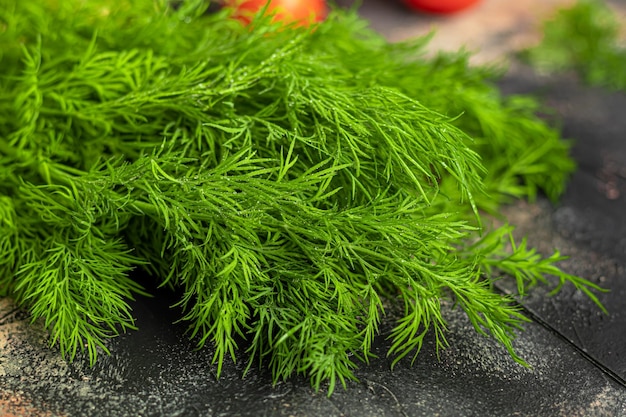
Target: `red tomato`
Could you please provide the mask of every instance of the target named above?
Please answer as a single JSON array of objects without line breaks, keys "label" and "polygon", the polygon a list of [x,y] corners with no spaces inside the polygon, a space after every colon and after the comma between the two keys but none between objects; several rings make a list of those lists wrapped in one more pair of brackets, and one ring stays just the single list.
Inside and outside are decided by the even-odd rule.
[{"label": "red tomato", "polygon": [[438,13],[452,13],[466,8],[478,2],[480,0],[403,0],[409,7],[429,12]]},{"label": "red tomato", "polygon": [[246,24],[250,23],[255,14],[265,6],[269,2],[266,13],[275,15],[275,20],[287,23],[291,23],[295,22],[299,25],[308,25],[314,22],[322,21],[325,17],[327,12],[326,5],[324,0],[224,0],[225,5],[234,9],[234,17],[238,19]]}]

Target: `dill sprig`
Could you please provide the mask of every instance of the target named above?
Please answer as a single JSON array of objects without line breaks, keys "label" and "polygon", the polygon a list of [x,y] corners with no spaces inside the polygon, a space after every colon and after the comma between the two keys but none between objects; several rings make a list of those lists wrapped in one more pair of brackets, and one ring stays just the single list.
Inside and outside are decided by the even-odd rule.
[{"label": "dill sprig", "polygon": [[34,2],[1,0],[0,26],[0,294],[12,296],[50,329],[52,341],[69,360],[85,349],[93,364],[100,349],[106,351],[105,339],[136,327],[127,301],[146,292],[134,279],[134,269],[150,272],[157,284],[178,290],[183,317],[198,345],[214,345],[218,376],[226,357],[236,360],[242,347],[247,350],[250,365],[269,366],[276,381],[298,373],[308,375],[316,388],[327,382],[329,392],[353,377],[357,361],[368,361],[387,301],[405,306],[390,336],[394,364],[409,354],[417,355],[428,332],[435,332],[438,347],[446,347],[442,300],[451,299],[465,311],[478,332],[494,336],[522,365],[511,344],[524,319],[512,297],[498,294],[491,285],[505,273],[516,278],[520,295],[550,274],[576,286],[598,303],[595,284],[558,270],[559,253],[545,259],[511,238],[511,227],[487,230],[481,220],[482,210],[494,211],[509,198],[534,197],[541,191],[556,200],[574,166],[567,153],[569,145],[534,115],[538,105],[527,97],[502,98],[489,81],[497,73],[489,68],[469,68],[465,54],[423,57],[424,39],[390,46],[351,12],[334,11],[326,22],[311,29],[278,26],[262,16],[248,29],[228,17],[227,10],[207,15],[205,1],[189,0],[172,7],[165,0]]}]

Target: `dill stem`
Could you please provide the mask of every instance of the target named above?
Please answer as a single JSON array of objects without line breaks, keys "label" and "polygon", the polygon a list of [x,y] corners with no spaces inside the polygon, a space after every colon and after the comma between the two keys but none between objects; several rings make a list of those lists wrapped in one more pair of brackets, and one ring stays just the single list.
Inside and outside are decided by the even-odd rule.
[{"label": "dill stem", "polygon": [[[64,164],[55,163],[51,161],[42,160],[42,158],[35,157],[31,152],[11,146],[5,139],[0,138],[0,152],[8,156],[17,160],[21,163],[34,167],[43,181],[49,185],[55,184],[68,186],[76,192],[75,185],[75,181],[76,177],[83,176],[86,172]],[[135,201],[131,204],[139,213],[154,215],[158,214],[158,211],[153,204],[142,201]],[[111,189],[111,195],[112,199],[121,198],[121,195],[114,193]]]},{"label": "dill stem", "polygon": [[26,151],[22,150],[10,145],[4,138],[0,138],[0,153],[4,154],[19,161],[23,163],[29,163],[34,160],[31,155],[25,156]]}]

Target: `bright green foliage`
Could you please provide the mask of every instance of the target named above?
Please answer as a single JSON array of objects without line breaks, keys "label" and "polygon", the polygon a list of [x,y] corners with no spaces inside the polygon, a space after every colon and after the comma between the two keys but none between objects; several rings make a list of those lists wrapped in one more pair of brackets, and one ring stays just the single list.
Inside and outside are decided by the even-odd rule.
[{"label": "bright green foliage", "polygon": [[540,44],[524,53],[526,59],[534,66],[544,71],[552,72],[572,69],[578,72],[584,81],[592,85],[599,85],[620,90],[626,89],[626,50],[621,46],[619,41],[620,25],[616,17],[609,7],[602,0],[579,0],[574,6],[559,11],[556,16],[544,25],[544,38]]},{"label": "bright green foliage", "polygon": [[552,273],[593,296],[594,284],[564,273],[553,265],[560,256],[543,259],[523,244],[506,251],[511,229],[481,230],[480,209],[493,210],[510,197],[533,197],[541,190],[556,199],[574,165],[557,133],[534,116],[536,104],[526,97],[503,99],[487,81],[493,71],[469,67],[463,54],[426,59],[421,54],[425,40],[390,46],[352,13],[336,12],[316,29],[279,28],[261,19],[248,29],[221,13],[207,14],[201,1],[187,1],[171,9],[165,1],[145,0],[36,1],[0,0],[0,289],[30,309],[34,319],[42,318],[62,352],[70,358],[86,347],[92,362],[105,339],[134,326],[127,300],[144,291],[133,281],[132,269],[148,270],[159,284],[178,289],[190,334],[200,345],[213,344],[219,374],[225,357],[236,357],[244,339],[252,363],[270,367],[276,380],[300,373],[308,375],[316,388],[328,381],[330,390],[354,377],[355,359],[367,361],[387,302],[405,306],[391,336],[391,353],[398,359],[419,352],[426,334],[433,331],[441,348],[446,344],[441,302],[449,298],[465,310],[478,331],[495,336],[520,363],[512,348],[513,333],[524,319],[510,297],[501,295],[491,287],[504,271],[517,279],[520,293]]}]

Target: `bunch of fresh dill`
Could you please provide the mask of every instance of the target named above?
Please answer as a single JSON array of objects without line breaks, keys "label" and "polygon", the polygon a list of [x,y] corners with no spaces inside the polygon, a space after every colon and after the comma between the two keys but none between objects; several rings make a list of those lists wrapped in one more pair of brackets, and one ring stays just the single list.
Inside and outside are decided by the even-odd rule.
[{"label": "bunch of fresh dill", "polygon": [[524,52],[523,57],[535,67],[544,72],[557,72],[567,70],[575,70],[585,82],[591,85],[598,85],[617,90],[626,90],[626,50],[620,40],[620,24],[615,14],[603,0],[579,0],[576,4],[568,8],[561,9],[553,18],[545,23],[543,29],[544,35],[540,44]]},{"label": "bunch of fresh dill", "polygon": [[417,355],[427,332],[434,332],[440,348],[446,345],[441,300],[450,299],[466,312],[478,332],[491,333],[520,363],[512,347],[515,330],[524,319],[511,297],[500,295],[491,285],[504,274],[517,280],[519,292],[553,274],[594,298],[594,284],[558,270],[559,253],[544,259],[533,250],[511,240],[511,227],[485,230],[479,215],[512,197],[534,197],[539,190],[556,199],[574,165],[567,155],[569,145],[534,115],[536,103],[525,97],[503,99],[488,82],[493,70],[469,67],[463,54],[423,58],[424,40],[389,45],[352,12],[334,11],[328,21],[312,29],[278,27],[265,18],[246,29],[222,12],[207,14],[205,1],[187,0],[173,7],[164,0],[96,0],[38,1],[0,0],[0,294],[14,297],[50,330],[51,340],[70,359],[85,349],[93,362],[107,339],[135,326],[128,301],[144,291],[132,277],[136,268],[149,272],[159,284],[180,290],[184,318],[198,344],[214,344],[218,374],[226,356],[237,357],[238,342],[245,340],[251,362],[269,366],[276,380],[300,373],[308,375],[316,389],[326,380],[331,393],[337,383],[354,378],[355,360],[367,361],[384,309],[384,299],[405,307],[390,336],[396,361],[411,353]]}]

